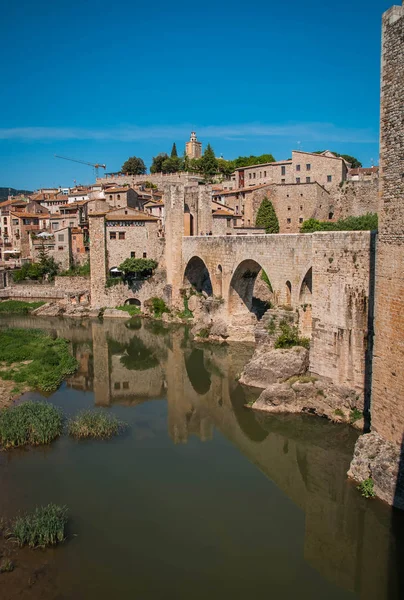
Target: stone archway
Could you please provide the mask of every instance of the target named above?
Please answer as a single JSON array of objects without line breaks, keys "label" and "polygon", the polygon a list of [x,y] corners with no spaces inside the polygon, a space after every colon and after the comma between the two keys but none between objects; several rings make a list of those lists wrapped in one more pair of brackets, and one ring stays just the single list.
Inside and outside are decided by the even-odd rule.
[{"label": "stone archway", "polygon": [[290,281],[288,280],[287,279],[285,286],[285,305],[287,306],[291,306],[292,304],[292,286]]},{"label": "stone archway", "polygon": [[208,296],[213,296],[213,288],[211,278],[207,267],[204,261],[196,255],[189,260],[185,269],[183,281],[184,287],[188,287],[190,286],[199,293],[205,292]]},{"label": "stone archway", "polygon": [[311,337],[312,329],[312,269],[310,266],[303,279],[300,287],[299,296],[299,330],[301,335],[305,337]]},{"label": "stone archway", "polygon": [[242,315],[251,321],[251,317],[260,320],[268,308],[270,308],[270,304],[257,298],[254,294],[258,277],[262,272],[262,266],[254,260],[248,259],[240,263],[234,273],[231,280],[229,290],[229,302],[228,306],[229,314],[236,322]]}]

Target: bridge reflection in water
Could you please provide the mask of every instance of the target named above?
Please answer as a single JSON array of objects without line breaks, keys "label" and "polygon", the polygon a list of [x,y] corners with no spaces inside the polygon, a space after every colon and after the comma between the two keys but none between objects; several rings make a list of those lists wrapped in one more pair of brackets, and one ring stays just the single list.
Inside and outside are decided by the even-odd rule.
[{"label": "bridge reflection in water", "polygon": [[262,416],[244,408],[250,393],[237,384],[237,377],[252,352],[252,346],[232,345],[225,347],[191,343],[186,328],[167,329],[162,324],[137,320],[129,321],[79,322],[60,319],[45,320],[19,317],[6,320],[9,326],[41,328],[71,340],[74,353],[79,362],[79,370],[66,382],[69,387],[94,393],[95,404],[105,406],[115,404],[134,405],[166,397],[168,406],[168,433],[175,444],[186,443],[192,435],[208,443],[216,428],[287,495],[305,514],[304,559],[325,578],[345,589],[356,592],[360,598],[386,598],[386,590],[396,576],[390,570],[389,558],[394,554],[394,539],[390,531],[391,513],[378,502],[366,503],[346,477],[356,437],[351,429],[309,416]]}]

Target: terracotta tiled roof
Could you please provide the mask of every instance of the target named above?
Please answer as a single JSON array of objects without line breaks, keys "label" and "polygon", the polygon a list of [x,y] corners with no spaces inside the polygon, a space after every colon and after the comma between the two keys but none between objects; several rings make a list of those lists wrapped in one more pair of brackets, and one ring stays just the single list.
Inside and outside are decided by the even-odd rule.
[{"label": "terracotta tiled roof", "polygon": [[14,199],[8,200],[0,203],[0,208],[6,207],[12,205],[20,206],[18,205],[24,206],[29,203],[28,202],[28,201],[19,200]]},{"label": "terracotta tiled roof", "polygon": [[21,219],[24,218],[48,218],[48,214],[37,213],[17,212],[11,212],[12,217],[16,217]]},{"label": "terracotta tiled roof", "polygon": [[221,216],[232,217],[236,216],[231,212],[223,209],[218,209],[211,214],[214,216]]},{"label": "terracotta tiled roof", "polygon": [[123,193],[127,192],[130,188],[126,187],[117,187],[113,188],[105,189],[105,193]]},{"label": "terracotta tiled roof", "polygon": [[235,171],[245,170],[253,168],[267,167],[272,166],[277,166],[282,165],[289,164],[293,163],[291,159],[287,159],[287,160],[264,163],[254,165],[250,165],[242,167],[235,169]]},{"label": "terracotta tiled roof", "polygon": [[144,214],[140,213],[136,215],[132,214],[133,215],[112,215],[109,213],[106,214],[106,220],[111,221],[152,221],[156,222],[160,219],[149,214],[144,213]]}]

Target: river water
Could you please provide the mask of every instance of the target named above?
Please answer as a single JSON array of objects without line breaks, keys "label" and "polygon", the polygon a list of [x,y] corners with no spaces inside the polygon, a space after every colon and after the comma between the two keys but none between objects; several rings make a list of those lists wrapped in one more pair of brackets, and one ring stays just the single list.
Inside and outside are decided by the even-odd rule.
[{"label": "river water", "polygon": [[[70,516],[67,542],[53,550],[21,552],[21,564],[31,560],[34,576],[22,568],[0,578],[0,599],[27,598],[34,600],[67,599],[214,600],[263,598],[313,600],[404,598],[403,565],[403,517],[377,500],[364,500],[346,477],[357,434],[351,428],[308,416],[263,416],[243,407],[252,396],[236,380],[253,351],[251,347],[239,345],[224,347],[192,344],[186,328],[166,329],[162,324],[138,320],[98,322],[18,317],[0,320],[0,327],[14,326],[42,328],[72,341],[72,349],[80,364],[79,370],[48,398],[69,417],[85,407],[111,412],[130,425],[128,431],[111,441],[78,442],[63,436],[49,447],[9,452],[0,454],[0,515],[9,518],[34,506],[51,502],[68,505]],[[17,577],[27,579],[23,591],[15,584]],[[42,396],[30,393],[25,397],[37,399]]]}]

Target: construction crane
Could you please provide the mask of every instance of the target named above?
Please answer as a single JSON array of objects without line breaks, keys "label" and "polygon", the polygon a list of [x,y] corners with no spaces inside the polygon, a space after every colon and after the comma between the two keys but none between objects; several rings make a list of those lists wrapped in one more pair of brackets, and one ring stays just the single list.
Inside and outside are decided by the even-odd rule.
[{"label": "construction crane", "polygon": [[93,167],[95,171],[95,175],[97,179],[99,175],[99,168],[103,168],[105,170],[107,165],[103,164],[95,163],[95,164],[80,160],[70,158],[57,155],[53,155],[57,158],[58,158],[87,165]]}]

